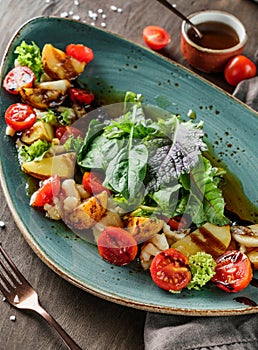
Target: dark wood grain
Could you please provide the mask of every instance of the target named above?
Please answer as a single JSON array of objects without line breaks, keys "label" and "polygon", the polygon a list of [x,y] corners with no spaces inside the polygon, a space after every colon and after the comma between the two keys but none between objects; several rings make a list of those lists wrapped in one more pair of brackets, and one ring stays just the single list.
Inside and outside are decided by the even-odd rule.
[{"label": "dark wood grain", "polygon": [[[143,331],[145,316],[145,312],[128,308],[100,299],[81,290],[62,279],[46,266],[34,253],[25,241],[18,229],[6,204],[1,189],[0,194],[1,205],[0,210],[0,220],[5,222],[6,227],[0,230],[0,241],[13,259],[38,292],[42,303],[83,349],[98,350],[112,349],[125,350],[134,350],[143,349]],[[55,1],[33,0],[1,0],[0,4],[1,22],[0,49],[1,58],[5,49],[14,32],[26,21],[37,16],[60,16],[64,12],[73,11],[73,15],[80,15],[80,21],[93,22],[88,15],[88,11],[102,8],[106,14],[106,30],[116,33],[143,45],[142,30],[146,25],[155,24],[161,25],[169,31],[172,37],[171,44],[160,53],[191,69],[182,57],[180,50],[180,32],[181,20],[169,12],[154,0],[116,0],[98,1],[81,0],[79,6],[74,5],[74,1],[70,0]],[[37,316],[16,310],[0,299],[0,350],[50,350],[65,349],[64,345],[44,321]],[[246,55],[253,58],[255,51],[258,47],[258,5],[249,0],[219,0],[215,1],[205,0],[188,1],[178,0],[176,4],[178,9],[187,15],[193,12],[210,8],[226,10],[234,14],[243,22],[246,27],[249,38],[245,51]],[[221,74],[217,75],[200,74],[207,79],[228,91],[232,93],[232,88],[226,84]],[[121,14],[110,10],[110,5],[115,5],[123,10]],[[15,323],[10,320],[11,314],[16,316]],[[97,19],[96,25],[101,27],[101,20]]]}]

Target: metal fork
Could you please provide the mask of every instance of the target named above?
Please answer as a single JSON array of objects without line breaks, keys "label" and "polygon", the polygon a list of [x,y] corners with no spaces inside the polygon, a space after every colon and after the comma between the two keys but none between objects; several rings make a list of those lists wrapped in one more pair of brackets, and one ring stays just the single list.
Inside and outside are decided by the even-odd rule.
[{"label": "metal fork", "polygon": [[55,320],[39,303],[38,295],[29,283],[17,268],[5,251],[4,251],[0,242],[0,250],[2,257],[0,255],[0,289],[2,293],[9,303],[18,309],[31,310],[37,313],[43,317],[57,332],[61,337],[68,348],[74,350],[82,350],[74,341]]}]

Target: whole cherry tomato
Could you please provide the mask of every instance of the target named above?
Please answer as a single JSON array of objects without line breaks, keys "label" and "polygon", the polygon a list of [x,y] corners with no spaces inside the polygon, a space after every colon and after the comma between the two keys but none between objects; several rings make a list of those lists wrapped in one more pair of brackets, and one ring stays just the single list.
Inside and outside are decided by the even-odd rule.
[{"label": "whole cherry tomato", "polygon": [[241,81],[247,79],[254,77],[256,74],[256,65],[250,59],[243,55],[237,55],[229,60],[226,65],[224,71],[224,75],[226,80],[230,85],[235,86]]},{"label": "whole cherry tomato", "polygon": [[156,284],[161,288],[168,291],[178,291],[182,289],[190,282],[191,278],[191,273],[189,267],[189,263],[188,259],[185,255],[178,251],[170,247],[169,249],[162,251],[155,256],[151,264],[150,269],[151,276],[155,284]]},{"label": "whole cherry tomato", "polygon": [[26,104],[18,103],[16,103],[9,106],[5,113],[5,118],[6,122],[10,127],[16,131],[20,131],[29,128],[35,123],[36,119],[36,114],[32,107]]},{"label": "whole cherry tomato", "polygon": [[49,204],[53,203],[53,198],[59,195],[61,186],[60,182],[60,178],[56,175],[54,175],[41,182],[40,187],[37,191],[32,194],[30,201],[30,205],[35,206],[41,207],[48,203]]},{"label": "whole cherry tomato", "polygon": [[66,48],[66,54],[73,57],[79,61],[88,63],[94,59],[94,54],[92,50],[86,46],[81,44],[69,44]]},{"label": "whole cherry tomato", "polygon": [[95,97],[93,93],[90,91],[79,88],[69,88],[68,91],[68,95],[72,103],[76,103],[80,105],[87,105],[91,104],[94,100]]},{"label": "whole cherry tomato", "polygon": [[157,26],[151,25],[153,26],[148,26],[144,28],[143,33],[143,38],[145,42],[151,49],[156,50],[160,50],[166,46],[170,41],[170,36],[166,30],[164,28]]},{"label": "whole cherry tomato", "polygon": [[36,78],[34,73],[29,67],[23,66],[18,66],[9,71],[9,72],[6,76],[3,83],[3,86],[9,93],[14,94],[18,94],[20,88],[27,88],[32,87]]},{"label": "whole cherry tomato", "polygon": [[86,190],[92,194],[98,194],[104,191],[110,192],[107,188],[102,185],[102,181],[101,180],[100,175],[94,172],[90,172],[86,171],[83,176],[82,181],[82,183],[85,189]]},{"label": "whole cherry tomato", "polygon": [[225,253],[217,258],[216,261],[215,274],[212,279],[212,282],[216,284],[216,286],[227,292],[238,292],[247,287],[249,284],[253,276],[253,274],[250,261],[247,256],[243,253],[237,250],[233,250]]},{"label": "whole cherry tomato", "polygon": [[113,264],[120,266],[126,265],[133,261],[137,255],[138,249],[137,243],[133,236],[127,231],[119,227],[109,226],[103,230],[99,237],[97,242],[98,248],[99,253],[102,258]]}]

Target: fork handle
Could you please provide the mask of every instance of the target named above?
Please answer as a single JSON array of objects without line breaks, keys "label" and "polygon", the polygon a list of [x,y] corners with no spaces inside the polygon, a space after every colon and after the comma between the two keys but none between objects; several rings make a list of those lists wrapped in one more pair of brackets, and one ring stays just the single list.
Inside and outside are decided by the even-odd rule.
[{"label": "fork handle", "polygon": [[72,350],[82,350],[75,342],[66,332],[57,322],[41,305],[38,305],[34,307],[33,310],[39,314],[53,327],[63,340],[67,347]]}]

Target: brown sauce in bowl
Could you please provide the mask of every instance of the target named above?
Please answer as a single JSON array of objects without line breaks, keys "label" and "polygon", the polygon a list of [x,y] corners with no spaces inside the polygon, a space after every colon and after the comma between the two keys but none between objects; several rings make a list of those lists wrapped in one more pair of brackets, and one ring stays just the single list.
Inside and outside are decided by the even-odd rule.
[{"label": "brown sauce in bowl", "polygon": [[236,46],[240,41],[238,35],[234,29],[230,26],[224,23],[215,21],[209,21],[198,24],[197,27],[203,35],[201,39],[197,37],[193,29],[191,28],[189,29],[187,34],[192,41],[198,45],[205,48],[219,50],[226,49]]}]

